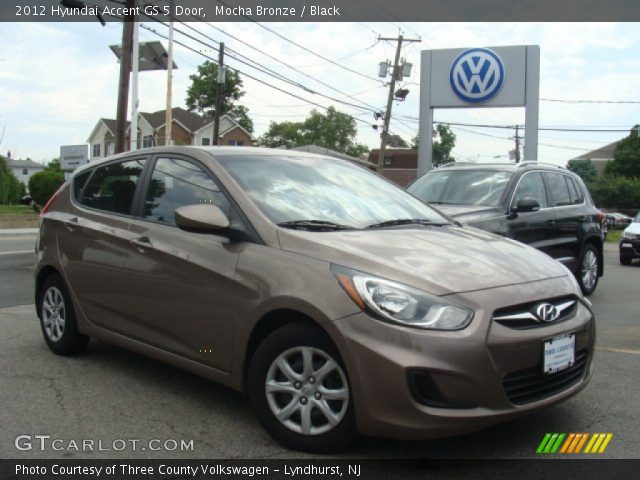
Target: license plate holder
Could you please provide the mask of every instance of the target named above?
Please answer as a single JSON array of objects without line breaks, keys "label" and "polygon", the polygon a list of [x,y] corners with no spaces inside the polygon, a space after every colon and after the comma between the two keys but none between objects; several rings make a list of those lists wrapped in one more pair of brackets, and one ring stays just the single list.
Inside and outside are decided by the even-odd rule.
[{"label": "license plate holder", "polygon": [[554,337],[543,342],[543,374],[553,374],[567,369],[575,364],[575,334],[572,333]]}]

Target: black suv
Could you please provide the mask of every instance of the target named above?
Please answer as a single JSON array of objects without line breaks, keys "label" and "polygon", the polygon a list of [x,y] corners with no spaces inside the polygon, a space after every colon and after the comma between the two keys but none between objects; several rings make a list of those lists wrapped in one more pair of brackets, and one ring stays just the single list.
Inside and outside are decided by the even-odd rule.
[{"label": "black suv", "polygon": [[585,185],[579,176],[561,167],[535,162],[523,162],[515,164],[448,164],[434,170],[419,178],[407,187],[409,192],[459,221],[530,245],[543,251],[564,264],[573,271],[584,294],[589,296],[595,289],[599,279],[603,274],[603,224],[604,216],[595,206]]}]

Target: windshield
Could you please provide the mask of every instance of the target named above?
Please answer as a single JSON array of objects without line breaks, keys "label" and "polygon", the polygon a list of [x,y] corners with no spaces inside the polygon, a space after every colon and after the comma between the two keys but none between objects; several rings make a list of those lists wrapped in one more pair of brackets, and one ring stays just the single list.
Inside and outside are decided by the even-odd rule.
[{"label": "windshield", "polygon": [[432,209],[400,188],[367,170],[341,159],[286,156],[264,156],[216,156],[216,160],[230,173],[265,215],[276,224],[311,220],[341,225],[350,228],[364,228],[370,225],[402,219],[414,219],[443,224],[449,222]]},{"label": "windshield", "polygon": [[471,205],[478,206],[498,206],[506,186],[511,178],[512,173],[504,171],[488,170],[446,170],[431,172],[425,175],[409,186],[408,191],[426,202],[437,204]]}]

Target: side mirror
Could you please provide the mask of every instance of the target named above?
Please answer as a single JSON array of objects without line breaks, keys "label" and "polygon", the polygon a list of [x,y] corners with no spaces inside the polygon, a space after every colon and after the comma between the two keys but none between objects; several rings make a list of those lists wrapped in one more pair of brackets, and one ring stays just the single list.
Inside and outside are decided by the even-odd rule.
[{"label": "side mirror", "polygon": [[524,197],[519,199],[514,210],[519,213],[522,213],[538,211],[540,208],[540,206],[536,199],[529,197]]},{"label": "side mirror", "polygon": [[174,210],[176,225],[183,230],[207,233],[218,233],[230,227],[230,223],[227,217],[217,206],[210,204],[194,204],[180,207]]}]

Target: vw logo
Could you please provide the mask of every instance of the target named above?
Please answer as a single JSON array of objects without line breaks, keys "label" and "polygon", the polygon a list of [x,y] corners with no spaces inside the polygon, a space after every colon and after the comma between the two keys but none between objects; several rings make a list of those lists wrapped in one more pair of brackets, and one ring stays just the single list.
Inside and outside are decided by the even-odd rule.
[{"label": "vw logo", "polygon": [[464,51],[458,55],[451,66],[450,75],[450,83],[453,90],[458,97],[467,102],[478,103],[490,100],[499,92],[504,82],[505,72],[504,65],[500,57],[494,51],[484,48],[472,48]]},{"label": "vw logo", "polygon": [[536,308],[536,315],[539,320],[545,322],[551,322],[555,320],[560,316],[560,312],[558,310],[554,305],[547,303],[540,303]]}]

